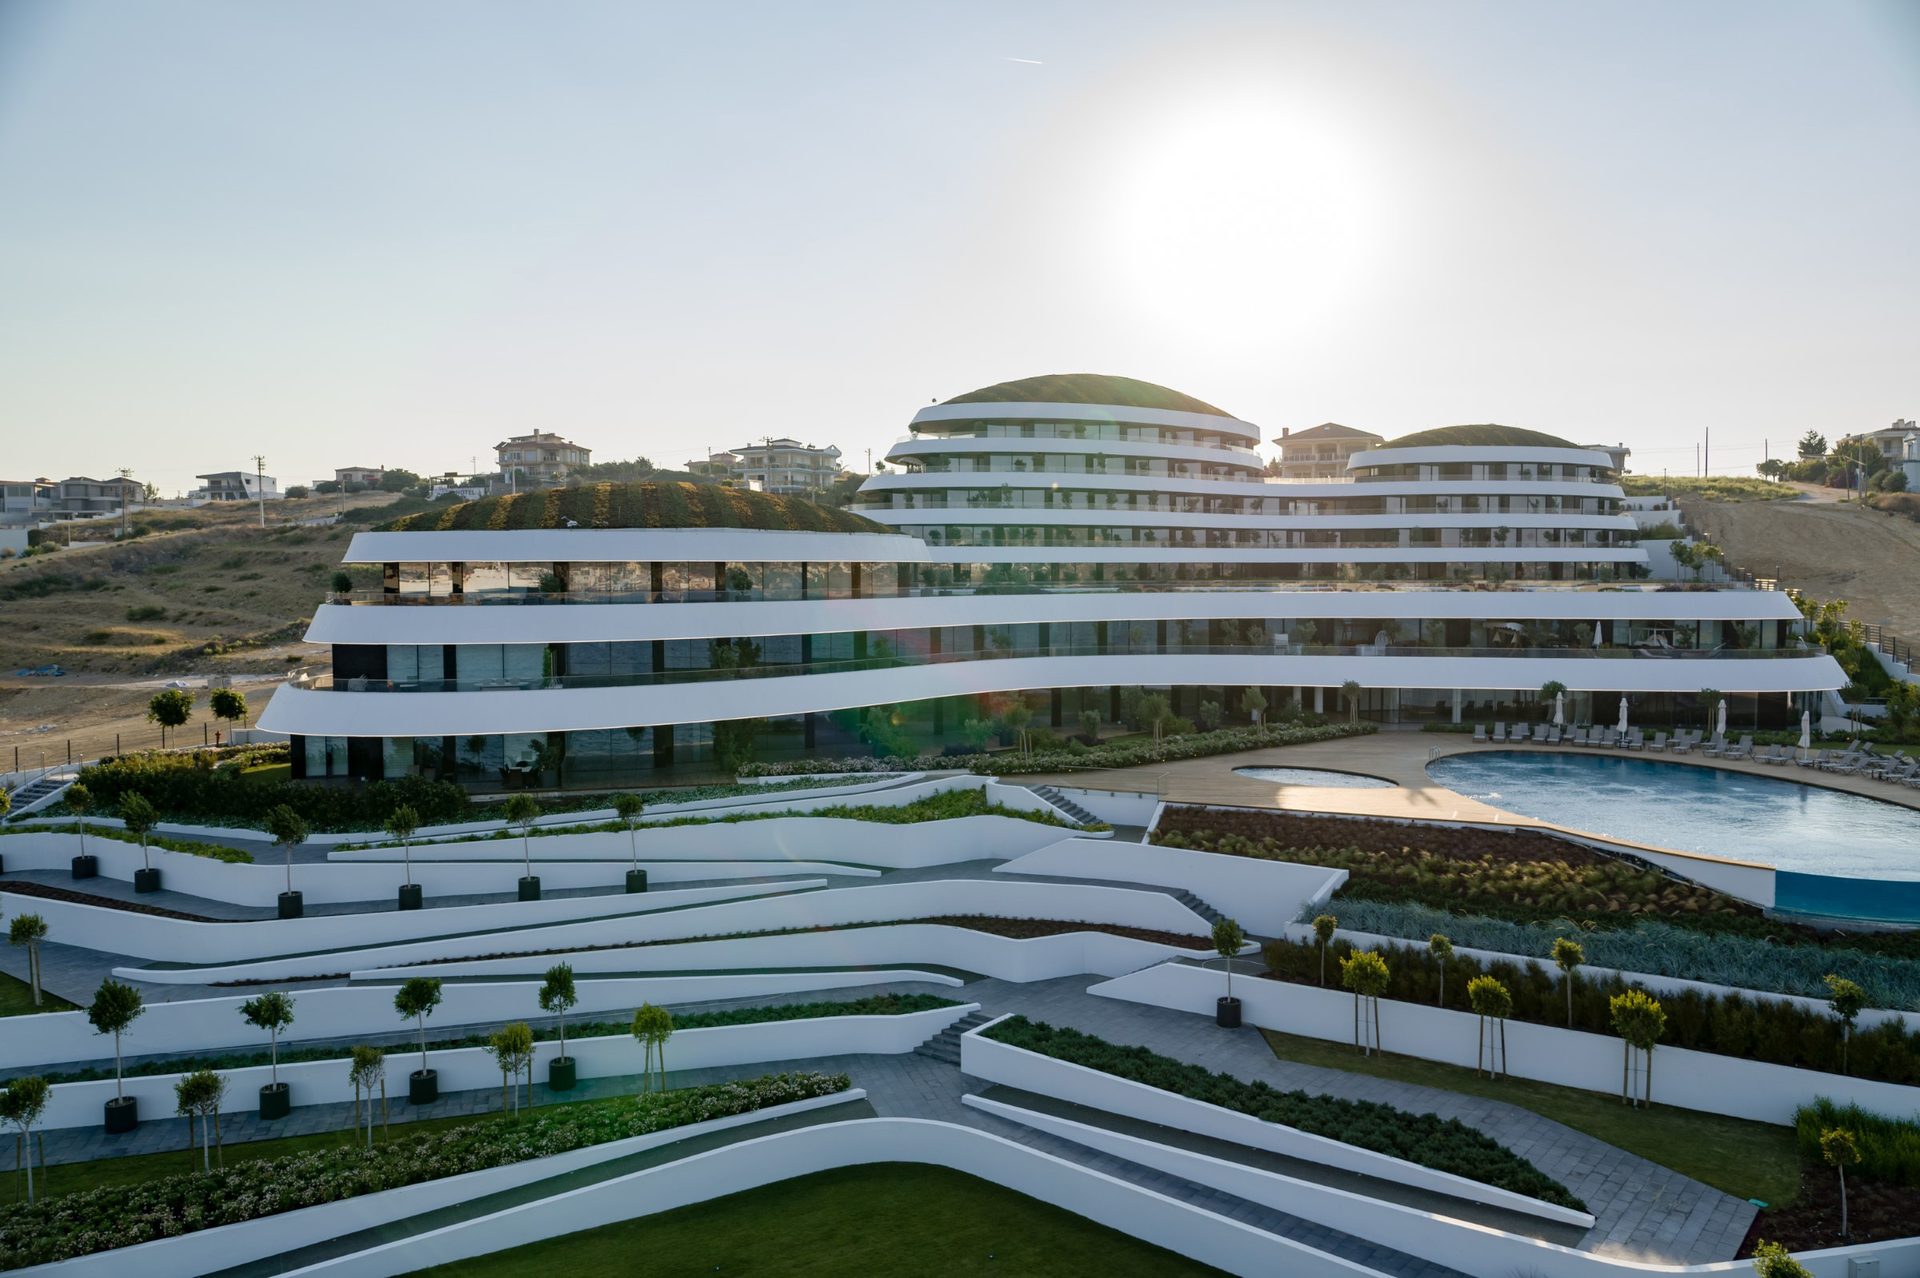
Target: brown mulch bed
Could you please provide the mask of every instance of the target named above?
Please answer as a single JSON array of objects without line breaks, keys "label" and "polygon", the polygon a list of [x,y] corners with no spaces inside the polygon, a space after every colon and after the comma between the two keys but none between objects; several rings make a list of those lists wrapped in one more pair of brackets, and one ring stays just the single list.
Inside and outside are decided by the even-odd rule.
[{"label": "brown mulch bed", "polygon": [[1231,833],[1253,839],[1268,838],[1296,847],[1351,847],[1366,851],[1397,853],[1412,845],[1437,856],[1475,860],[1490,858],[1520,862],[1552,861],[1577,866],[1602,864],[1612,860],[1570,841],[1530,831],[1507,832],[1400,823],[1393,821],[1312,816],[1252,809],[1217,809],[1168,806],[1155,830],[1155,842],[1165,833]]},{"label": "brown mulch bed", "polygon": [[74,903],[158,917],[197,922],[233,922],[142,903],[131,902],[55,886],[25,881],[8,881],[0,884],[0,891],[30,897]]},{"label": "brown mulch bed", "polygon": [[[1822,1166],[1807,1166],[1803,1171],[1800,1189],[1792,1205],[1768,1208],[1759,1213],[1737,1253],[1738,1258],[1750,1257],[1758,1240],[1778,1242],[1795,1252],[1841,1246],[1838,1177],[1832,1169]],[[1848,1184],[1850,1243],[1881,1242],[1920,1235],[1920,1186],[1901,1186],[1869,1181],[1850,1176]]]}]

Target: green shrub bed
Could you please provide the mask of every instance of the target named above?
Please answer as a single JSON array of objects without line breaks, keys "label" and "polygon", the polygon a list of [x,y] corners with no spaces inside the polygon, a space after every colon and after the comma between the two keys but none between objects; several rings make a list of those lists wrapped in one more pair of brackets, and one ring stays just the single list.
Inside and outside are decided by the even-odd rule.
[{"label": "green shrub bed", "polygon": [[[1842,1026],[1828,1011],[1776,999],[1738,994],[1712,995],[1692,990],[1657,995],[1667,1017],[1661,1044],[1776,1064],[1839,1074],[1842,1063]],[[1446,966],[1446,1007],[1468,1013],[1467,982],[1482,974],[1495,976],[1512,992],[1513,1019],[1560,1027],[1568,1025],[1566,994],[1558,969],[1525,961],[1484,961],[1456,952]],[[1852,1076],[1899,1084],[1920,1084],[1920,1035],[1896,1021],[1854,1030],[1846,1058]],[[1385,946],[1391,979],[1386,998],[1429,1005],[1436,1004],[1441,968],[1423,946]],[[1631,987],[1617,975],[1575,977],[1572,1028],[1602,1035],[1613,1035],[1608,1000]],[[1321,956],[1316,944],[1271,940],[1263,948],[1269,978],[1317,985]],[[1327,954],[1328,971],[1356,949],[1350,942],[1336,937]]]},{"label": "green shrub bed", "polygon": [[645,1095],[615,1104],[563,1105],[426,1134],[398,1137],[371,1149],[341,1147],[246,1164],[205,1174],[186,1173],[138,1185],[101,1187],[0,1210],[0,1270],[49,1263],[447,1177],[511,1164],[839,1092],[850,1086],[847,1075],[793,1073]]},{"label": "green shrub bed", "polygon": [[1897,1119],[1865,1111],[1856,1104],[1842,1106],[1823,1096],[1796,1111],[1796,1133],[1803,1162],[1825,1170],[1820,1138],[1824,1130],[1843,1128],[1854,1133],[1861,1161],[1849,1174],[1857,1173],[1868,1179],[1901,1186],[1920,1187],[1920,1118]]},{"label": "green shrub bed", "polygon": [[898,757],[847,758],[747,764],[740,769],[741,776],[780,776],[801,773],[949,770],[963,770],[983,775],[1022,775],[1137,766],[1257,749],[1310,743],[1372,733],[1377,727],[1365,722],[1356,724],[1314,724],[1296,723],[1232,728],[1163,737],[1159,744],[1146,740],[1022,754],[1016,752]]},{"label": "green shrub bed", "polygon": [[[903,1015],[960,1005],[954,1000],[927,994],[884,994],[852,1000],[733,1008],[675,1014],[675,1031],[846,1016]],[[270,1062],[270,1052],[262,1050],[141,1061],[125,1066],[126,1077],[165,1075],[205,1068],[224,1071],[263,1066]],[[567,1029],[569,1040],[629,1034],[632,1016],[617,1019],[569,1021]],[[281,1046],[278,1058],[281,1064],[342,1059],[344,1049],[337,1045]],[[486,1032],[429,1039],[428,1050],[462,1049],[487,1046],[491,1037]],[[94,1081],[114,1078],[112,1069],[88,1069],[40,1074],[51,1084]],[[557,1039],[557,1027],[544,1017],[532,1027],[536,1042]],[[393,1050],[403,1054],[419,1051],[418,1042],[398,1043]]]},{"label": "green shrub bed", "polygon": [[1250,1082],[1156,1054],[1142,1047],[1116,1045],[1086,1033],[1014,1016],[984,1031],[993,1040],[1248,1115],[1580,1211],[1586,1206],[1561,1185],[1486,1135],[1454,1119],[1408,1112],[1384,1104],[1278,1090],[1261,1081]]},{"label": "green shrub bed", "polygon": [[392,520],[383,526],[389,531],[514,530],[565,527],[570,520],[582,528],[751,528],[789,531],[892,532],[890,528],[853,513],[792,497],[741,490],[714,484],[644,481],[619,483],[608,482],[503,495],[424,509]]},{"label": "green shrub bed", "polygon": [[123,795],[134,791],[149,799],[166,820],[261,827],[269,810],[284,803],[317,831],[379,828],[396,806],[413,806],[423,826],[469,819],[471,805],[465,789],[451,782],[414,777],[349,786],[320,786],[297,781],[278,781],[243,775],[243,768],[277,760],[248,753],[222,760],[210,752],[198,751],[189,754],[156,752],[121,756],[82,768],[79,779],[91,791],[102,815],[112,813]]}]

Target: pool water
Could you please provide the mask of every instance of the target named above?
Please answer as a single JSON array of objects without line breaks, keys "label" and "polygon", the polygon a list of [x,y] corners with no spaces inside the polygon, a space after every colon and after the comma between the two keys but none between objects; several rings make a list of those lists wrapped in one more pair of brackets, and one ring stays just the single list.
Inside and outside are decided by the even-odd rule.
[{"label": "pool water", "polygon": [[1811,875],[1920,881],[1920,813],[1896,804],[1783,779],[1635,758],[1494,751],[1454,755],[1427,765],[1434,781],[1493,807],[1599,835],[1653,846],[1771,864],[1775,869]]},{"label": "pool water", "polygon": [[1357,774],[1328,770],[1280,767],[1238,767],[1233,770],[1238,775],[1257,780],[1282,784],[1334,788],[1394,788],[1396,783],[1380,778]]}]

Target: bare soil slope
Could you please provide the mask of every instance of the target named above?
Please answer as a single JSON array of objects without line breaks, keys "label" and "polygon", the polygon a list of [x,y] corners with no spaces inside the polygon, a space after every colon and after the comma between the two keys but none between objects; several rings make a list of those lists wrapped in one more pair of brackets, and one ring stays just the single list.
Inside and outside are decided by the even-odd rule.
[{"label": "bare soil slope", "polygon": [[1904,638],[1920,641],[1920,524],[1896,514],[1867,509],[1851,503],[1795,501],[1719,503],[1682,500],[1682,507],[1690,523],[1725,548],[1729,562],[1757,575],[1777,577],[1781,583],[1821,599],[1846,599],[1852,604],[1848,616],[1861,621],[1882,623]]}]

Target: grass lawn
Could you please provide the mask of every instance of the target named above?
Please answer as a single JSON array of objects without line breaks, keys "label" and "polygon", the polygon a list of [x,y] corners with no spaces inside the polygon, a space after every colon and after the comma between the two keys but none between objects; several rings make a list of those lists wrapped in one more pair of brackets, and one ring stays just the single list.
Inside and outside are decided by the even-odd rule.
[{"label": "grass lawn", "polygon": [[56,1012],[74,1010],[75,1005],[48,992],[43,990],[41,1006],[35,1007],[32,1000],[31,988],[28,983],[0,972],[0,1017],[31,1014],[42,1012]]},{"label": "grass lawn", "polygon": [[1351,1046],[1262,1030],[1273,1052],[1283,1059],[1500,1100],[1529,1110],[1742,1199],[1757,1199],[1778,1206],[1793,1200],[1800,1182],[1800,1163],[1793,1129],[1660,1106],[1650,1110],[1632,1110],[1614,1096],[1516,1078],[1491,1080],[1465,1068],[1393,1054],[1361,1058]]},{"label": "grass lawn", "polygon": [[570,1278],[669,1278],[676,1275],[930,1275],[1015,1274],[1028,1278],[1090,1274],[1111,1278],[1207,1275],[1220,1272],[1049,1205],[962,1173],[914,1164],[880,1164],[829,1171],[698,1204],[420,1272],[438,1278],[530,1278],[564,1272]]}]

